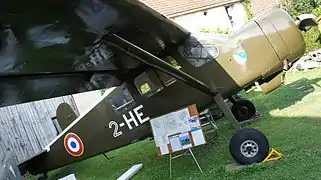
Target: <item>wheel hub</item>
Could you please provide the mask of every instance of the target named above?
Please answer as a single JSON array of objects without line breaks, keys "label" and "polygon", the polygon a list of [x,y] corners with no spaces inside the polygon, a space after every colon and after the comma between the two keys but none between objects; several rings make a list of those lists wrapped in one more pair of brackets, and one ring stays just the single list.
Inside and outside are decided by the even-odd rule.
[{"label": "wheel hub", "polygon": [[247,116],[249,111],[249,109],[247,107],[243,106],[239,108],[238,112],[240,116]]},{"label": "wheel hub", "polygon": [[251,140],[247,140],[243,142],[240,147],[240,150],[243,156],[244,155],[246,157],[250,158],[256,156],[259,150],[258,144],[255,142]]}]

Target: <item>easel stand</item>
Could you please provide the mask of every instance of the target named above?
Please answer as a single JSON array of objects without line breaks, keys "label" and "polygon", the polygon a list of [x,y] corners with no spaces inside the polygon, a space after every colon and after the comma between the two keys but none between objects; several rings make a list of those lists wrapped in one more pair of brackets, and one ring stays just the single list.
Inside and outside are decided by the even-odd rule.
[{"label": "easel stand", "polygon": [[173,158],[171,153],[169,154],[170,158],[170,178],[172,178],[172,160],[177,158],[180,157],[187,155],[191,155],[193,158],[201,173],[203,173],[203,172],[199,164],[192,151],[191,148],[187,148],[189,149],[185,150],[185,152],[179,155],[175,156],[173,156]]}]

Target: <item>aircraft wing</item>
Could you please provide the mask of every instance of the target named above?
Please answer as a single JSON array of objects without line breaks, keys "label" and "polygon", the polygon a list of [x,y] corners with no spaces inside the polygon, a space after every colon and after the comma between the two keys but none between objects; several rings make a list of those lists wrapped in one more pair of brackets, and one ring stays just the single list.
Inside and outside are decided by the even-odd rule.
[{"label": "aircraft wing", "polygon": [[134,77],[144,71],[147,65],[102,42],[103,37],[109,34],[115,34],[125,39],[151,53],[162,58],[176,48],[177,44],[184,40],[189,35],[186,31],[163,16],[137,0],[51,0],[47,1],[33,0],[28,1],[16,0],[5,0],[1,2],[2,10],[0,15],[0,107],[66,95],[117,86],[127,79]]}]

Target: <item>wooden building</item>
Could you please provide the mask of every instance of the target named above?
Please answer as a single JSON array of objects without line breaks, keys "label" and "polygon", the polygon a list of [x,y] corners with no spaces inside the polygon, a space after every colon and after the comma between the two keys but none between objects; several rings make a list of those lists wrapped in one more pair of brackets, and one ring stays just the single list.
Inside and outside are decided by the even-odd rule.
[{"label": "wooden building", "polygon": [[52,140],[58,135],[58,130],[52,118],[56,117],[56,110],[59,104],[64,102],[69,104],[75,111],[75,112],[79,114],[78,110],[72,95],[66,96],[27,103],[0,108],[0,159],[4,152],[10,150],[18,162],[21,162],[33,156],[38,153]]}]

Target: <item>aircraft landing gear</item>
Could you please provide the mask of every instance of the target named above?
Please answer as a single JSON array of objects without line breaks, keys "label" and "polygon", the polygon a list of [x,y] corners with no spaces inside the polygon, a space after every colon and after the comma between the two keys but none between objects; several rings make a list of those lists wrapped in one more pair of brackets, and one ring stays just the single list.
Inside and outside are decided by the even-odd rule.
[{"label": "aircraft landing gear", "polygon": [[226,117],[237,131],[236,132],[231,139],[229,147],[231,155],[235,161],[241,164],[250,164],[262,162],[268,155],[269,151],[269,144],[268,140],[265,135],[261,132],[255,129],[249,128],[241,128],[240,125],[230,109],[219,93],[214,96],[215,101],[221,109]]},{"label": "aircraft landing gear", "polygon": [[234,160],[240,164],[245,165],[262,162],[268,155],[269,151],[269,144],[268,140],[265,135],[261,132],[255,129],[249,128],[243,128],[239,130],[238,130],[231,139],[230,142],[229,146],[230,152]]},{"label": "aircraft landing gear", "polygon": [[240,122],[251,119],[255,114],[256,113],[256,109],[255,106],[250,100],[233,97],[234,98],[230,98],[230,100],[233,104],[231,108],[231,110],[233,114],[237,120],[239,122]]}]

